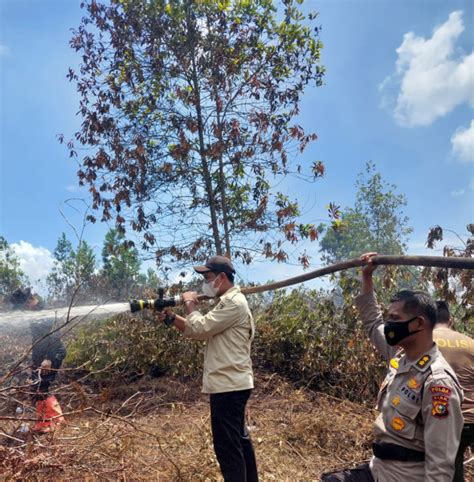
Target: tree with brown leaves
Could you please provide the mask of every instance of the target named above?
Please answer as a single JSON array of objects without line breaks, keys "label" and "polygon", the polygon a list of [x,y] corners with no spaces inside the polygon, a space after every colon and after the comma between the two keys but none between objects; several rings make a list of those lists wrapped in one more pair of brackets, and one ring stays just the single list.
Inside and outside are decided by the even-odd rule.
[{"label": "tree with brown leaves", "polygon": [[[295,158],[318,136],[307,132],[296,122],[302,95],[308,85],[321,85],[324,73],[320,60],[319,26],[314,26],[315,14],[303,15],[298,0],[284,0],[279,10],[271,0],[200,0],[125,0],[106,3],[89,0],[82,4],[86,13],[71,41],[72,48],[82,55],[82,63],[78,71],[70,69],[68,78],[75,83],[81,96],[79,113],[83,119],[81,129],[68,144],[70,155],[77,158],[76,142],[91,149],[80,161],[79,183],[89,186],[93,207],[104,221],[114,219],[117,229],[122,232],[130,228],[139,234],[143,249],[153,249],[158,263],[202,260],[210,253],[225,254],[249,263],[256,255],[281,262],[289,259],[287,245],[317,238],[316,226],[298,222],[299,203],[273,187],[289,174],[312,183],[324,174],[324,165],[318,161],[308,165],[298,164]],[[304,265],[308,260],[300,255]]]}]

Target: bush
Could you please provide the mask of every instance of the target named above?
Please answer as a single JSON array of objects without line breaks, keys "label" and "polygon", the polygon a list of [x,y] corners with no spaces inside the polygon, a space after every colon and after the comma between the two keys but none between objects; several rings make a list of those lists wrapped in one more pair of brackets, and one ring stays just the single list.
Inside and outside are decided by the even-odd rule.
[{"label": "bush", "polygon": [[94,377],[100,379],[111,379],[136,377],[148,374],[156,375],[167,374],[179,376],[196,376],[200,373],[202,365],[202,352],[200,344],[184,338],[177,331],[147,318],[145,313],[134,316],[128,315],[122,315],[100,322],[94,321],[80,330],[73,341],[69,344],[66,365],[80,367],[94,373]]},{"label": "bush", "polygon": [[287,377],[296,382],[327,393],[356,401],[373,400],[386,369],[381,357],[375,352],[362,327],[357,321],[357,313],[354,305],[348,304],[338,307],[330,293],[321,292],[299,288],[288,294],[284,292],[277,292],[272,303],[256,315],[256,339],[254,345],[255,354],[254,359],[255,365]]},{"label": "bush", "polygon": [[[253,309],[256,322],[256,336],[253,346],[253,360],[255,367],[284,376],[295,382],[339,397],[348,398],[354,401],[373,400],[385,370],[383,363],[372,347],[357,319],[355,307],[349,303],[337,306],[332,293],[314,291],[301,288],[289,292],[279,291],[271,297],[262,298],[262,303]],[[202,344],[185,338],[178,331],[152,321],[149,313],[144,312],[136,316],[122,315],[103,322],[93,322],[81,330],[69,345],[66,363],[71,366],[82,367],[93,373],[96,378],[113,380],[141,376],[146,374],[197,377],[202,373]]]}]

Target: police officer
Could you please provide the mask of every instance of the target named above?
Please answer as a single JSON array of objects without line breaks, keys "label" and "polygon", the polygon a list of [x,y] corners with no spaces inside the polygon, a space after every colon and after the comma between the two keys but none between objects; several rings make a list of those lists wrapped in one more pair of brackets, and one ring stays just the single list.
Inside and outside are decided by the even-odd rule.
[{"label": "police officer", "polygon": [[462,409],[465,422],[461,436],[461,440],[455,464],[455,469],[454,482],[463,482],[464,478],[464,452],[468,446],[474,446],[474,340],[470,337],[456,331],[451,328],[452,322],[448,304],[442,300],[436,301],[437,309],[437,320],[434,332],[433,331],[434,340],[443,355],[455,372],[464,391],[464,400],[462,405]]},{"label": "police officer", "polygon": [[459,444],[463,421],[461,410],[462,390],[454,372],[433,342],[433,328],[436,321],[436,305],[428,294],[420,291],[405,290],[396,294],[389,305],[387,318],[384,322],[374,294],[372,274],[375,269],[371,259],[377,253],[367,253],[360,258],[367,263],[363,269],[361,294],[355,300],[365,328],[376,349],[388,363],[388,373],[380,388],[377,404],[380,413],[375,422],[374,431],[373,456],[369,463],[352,470],[323,475],[322,481],[342,481],[417,482],[451,482],[454,474],[454,463]]}]

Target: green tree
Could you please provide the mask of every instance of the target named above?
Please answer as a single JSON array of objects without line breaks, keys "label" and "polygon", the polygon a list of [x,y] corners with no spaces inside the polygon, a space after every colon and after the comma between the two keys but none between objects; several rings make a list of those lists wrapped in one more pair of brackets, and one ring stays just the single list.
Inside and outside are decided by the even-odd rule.
[{"label": "green tree", "polygon": [[[432,268],[424,268],[422,272],[422,280],[434,288],[434,294],[437,299],[441,299],[450,303],[450,310],[453,316],[456,328],[466,332],[472,336],[474,332],[473,320],[474,318],[474,273],[470,270],[463,270]],[[449,257],[461,257],[472,258],[474,253],[474,223],[471,223],[466,226],[466,232],[464,236],[439,226],[435,226],[429,231],[426,245],[430,249],[434,249],[438,242],[443,241],[446,232],[450,232],[456,236],[458,242],[455,244],[445,244],[443,248],[443,255]]]},{"label": "green tree", "polygon": [[[132,289],[137,287],[141,280],[140,269],[141,264],[137,249],[129,245],[126,241],[124,235],[115,229],[111,229],[106,234],[102,252],[102,257],[103,265],[102,274],[107,286],[106,291],[108,295],[117,299],[121,300],[133,293]],[[153,277],[149,279],[153,283]]]},{"label": "green tree", "polygon": [[[204,259],[211,252],[230,255],[248,262],[257,255],[280,261],[288,259],[287,244],[318,237],[315,226],[298,224],[299,208],[297,201],[272,187],[289,174],[312,181],[324,174],[324,165],[318,161],[304,165],[295,159],[317,135],[306,132],[296,121],[302,94],[308,84],[321,85],[324,72],[320,62],[319,26],[315,25],[316,14],[303,15],[298,0],[284,0],[279,10],[272,0],[152,0],[116,1],[104,3],[90,0],[83,2],[87,13],[71,41],[71,47],[82,55],[80,71],[69,70],[68,78],[75,83],[81,96],[80,111],[84,123],[75,137],[80,144],[92,147],[92,153],[81,159],[78,173],[80,184],[88,185],[93,201],[93,208],[101,213],[101,220],[115,219],[117,229],[124,233],[126,225],[140,233],[144,248],[154,248],[158,263]],[[71,156],[78,156],[73,141],[67,143]]]},{"label": "green tree", "polygon": [[[359,174],[356,183],[357,189],[355,207],[347,207],[332,228],[327,229],[321,240],[320,249],[324,261],[331,263],[359,257],[364,252],[374,251],[381,254],[400,255],[405,253],[408,236],[412,230],[408,225],[408,219],[403,212],[403,208],[406,204],[405,195],[396,193],[396,186],[386,182],[376,170],[373,162],[368,162],[364,171]],[[413,268],[388,266],[379,268],[375,273],[375,286],[381,302],[387,302],[392,292],[399,289],[420,288],[419,279],[420,270]],[[353,295],[359,291],[359,280],[354,277],[353,270],[340,273],[333,277],[336,282],[335,296],[340,298],[340,305],[352,304]]]},{"label": "green tree", "polygon": [[95,255],[92,249],[86,241],[80,240],[75,251],[72,244],[66,237],[65,233],[62,233],[58,240],[56,247],[53,253],[55,261],[53,268],[47,278],[47,282],[51,299],[56,302],[66,303],[70,302],[73,298],[77,301],[83,301],[96,298],[93,287],[95,282],[94,273],[96,264]]},{"label": "green tree", "polygon": [[0,236],[0,297],[2,298],[9,295],[16,289],[29,284],[28,278],[22,270],[21,270],[18,258],[9,244],[3,236]]},{"label": "green tree", "polygon": [[355,205],[345,209],[337,225],[333,228],[327,230],[321,241],[320,246],[323,259],[329,263],[359,257],[363,252],[375,251],[381,254],[400,255],[405,252],[408,235],[413,231],[408,225],[408,219],[401,210],[406,204],[405,195],[396,193],[396,186],[385,182],[380,173],[376,172],[374,163],[368,162],[364,171],[360,173],[356,182],[357,191]]}]

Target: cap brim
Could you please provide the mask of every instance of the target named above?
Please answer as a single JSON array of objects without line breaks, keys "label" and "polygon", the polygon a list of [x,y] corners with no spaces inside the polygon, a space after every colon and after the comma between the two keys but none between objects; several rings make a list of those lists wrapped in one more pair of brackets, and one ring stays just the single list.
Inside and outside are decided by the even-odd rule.
[{"label": "cap brim", "polygon": [[211,269],[206,266],[198,266],[194,267],[194,270],[199,273],[204,273],[212,271]]}]

